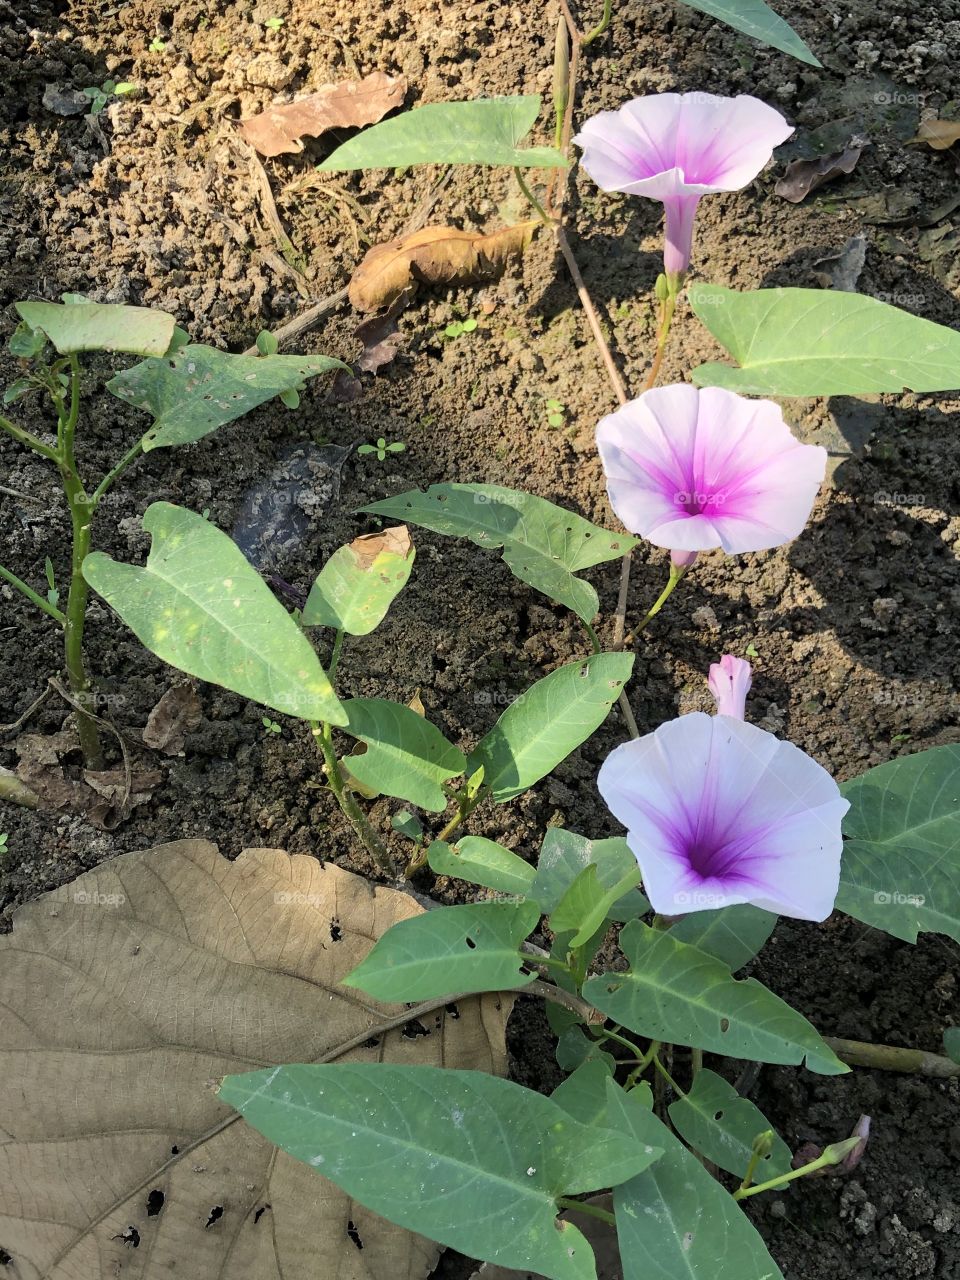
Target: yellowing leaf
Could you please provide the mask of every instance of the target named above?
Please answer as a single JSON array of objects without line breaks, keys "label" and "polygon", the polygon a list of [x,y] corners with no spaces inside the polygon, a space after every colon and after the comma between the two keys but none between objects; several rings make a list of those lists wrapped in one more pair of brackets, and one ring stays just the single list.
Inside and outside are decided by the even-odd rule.
[{"label": "yellowing leaf", "polygon": [[960,121],[956,121],[940,119],[929,119],[920,123],[917,134],[914,138],[910,139],[911,142],[925,142],[933,149],[944,150],[952,146],[960,137]]},{"label": "yellowing leaf", "polygon": [[531,241],[540,222],[528,221],[482,235],[444,226],[424,228],[410,236],[375,246],[369,250],[357,269],[349,285],[350,302],[360,311],[369,311],[392,305],[404,291],[419,282],[430,284],[464,283],[495,278],[510,260],[519,257]]}]

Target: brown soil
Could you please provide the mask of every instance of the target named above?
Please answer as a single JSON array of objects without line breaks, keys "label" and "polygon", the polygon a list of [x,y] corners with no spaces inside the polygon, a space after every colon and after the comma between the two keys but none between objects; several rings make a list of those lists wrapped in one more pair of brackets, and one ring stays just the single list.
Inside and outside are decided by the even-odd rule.
[{"label": "brown soil", "polygon": [[[14,7],[0,0],[3,303],[78,289],[100,300],[163,306],[198,339],[238,350],[347,280],[366,243],[394,236],[430,191],[435,173],[311,176],[330,139],[267,164],[280,216],[307,265],[305,282],[278,255],[234,120],[284,96],[378,69],[409,77],[408,103],[550,89],[554,13],[490,0],[382,6],[372,0],[271,0],[255,9],[218,0],[140,1],[113,7],[45,0]],[[640,645],[630,697],[643,730],[701,697],[706,666],[722,652],[757,647],[750,717],[797,743],[844,779],[901,753],[960,740],[956,699],[960,449],[955,398],[907,396],[786,402],[786,414],[805,438],[828,443],[837,468],[805,534],[788,548],[737,563],[707,556]],[[385,495],[443,480],[484,480],[525,488],[610,525],[592,430],[614,404],[564,267],[542,236],[513,275],[487,289],[423,295],[402,315],[403,353],[348,404],[316,382],[295,414],[273,405],[190,449],[150,453],[98,518],[98,546],[125,559],[144,554],[139,515],[157,497],[182,502],[234,530],[255,485],[287,484],[293,535],[260,547],[261,567],[303,591],[331,550],[376,525],[355,510]],[[911,12],[890,3],[833,6],[804,1],[778,6],[826,64],[809,69],[674,3],[619,4],[612,30],[585,55],[579,119],[639,93],[681,88],[752,93],[780,107],[806,135],[827,124],[872,139],[854,175],[796,207],[771,192],[783,161],[745,192],[704,202],[694,257],[699,276],[736,287],[817,284],[818,263],[860,232],[869,244],[860,289],[947,324],[960,320],[960,274],[949,216],[923,226],[957,188],[952,156],[909,145],[921,107],[937,111],[960,98],[960,3],[940,0]],[[814,1182],[751,1208],[788,1278],[960,1276],[957,1085],[859,1071],[839,1080],[765,1067],[753,1095],[790,1144],[844,1137],[862,1111],[874,1116],[869,1154],[851,1179]],[[109,835],[63,814],[3,810],[0,827],[10,835],[0,892],[5,911],[114,854],[180,836],[209,836],[230,854],[247,844],[283,845],[371,873],[317,779],[308,737],[289,721],[280,736],[264,732],[260,710],[219,689],[201,688],[204,720],[151,802]],[[431,718],[455,740],[473,741],[512,694],[586,647],[569,614],[521,586],[494,555],[417,531],[419,558],[410,585],[378,632],[349,646],[341,669],[346,692],[408,700],[418,688]],[[753,971],[830,1033],[938,1049],[943,1027],[959,1021],[955,947],[934,936],[911,948],[841,917],[820,928],[783,923]],[[659,206],[600,194],[578,173],[571,239],[628,385],[639,390],[654,336],[648,297],[658,270]],[[615,715],[587,745],[520,801],[478,811],[471,828],[533,857],[548,822],[599,835],[616,829],[595,792],[596,769],[624,731]],[[0,440],[3,493],[0,558],[30,582],[42,582],[45,555],[66,575],[65,506],[47,466]],[[174,678],[96,601],[89,611],[89,660],[120,724],[137,728]],[[54,629],[4,586],[0,591],[4,671],[0,720],[15,721],[61,667]],[[144,418],[102,391],[107,364],[91,366],[82,444],[83,467],[100,474],[145,428]],[[516,200],[506,174],[457,171],[433,219],[486,229]],[[79,89],[109,77],[134,81],[138,92],[104,111],[97,131],[40,105],[47,84]],[[516,1078],[549,1088],[552,1065],[545,1027],[531,1011],[515,1023]],[[661,378],[675,381],[718,351],[694,316],[680,313]],[[342,309],[302,340],[303,349],[356,359],[355,317]],[[350,452],[333,493],[319,450],[383,436],[408,446],[382,463]],[[664,580],[664,553],[641,549],[635,558],[629,616],[648,606]],[[609,638],[619,572],[614,564],[594,572]],[[31,722],[32,731],[59,728],[65,710],[50,699]],[[481,320],[476,332],[449,341],[442,327],[469,314]],[[564,428],[548,428],[546,399],[566,404]],[[372,818],[386,829],[393,803],[377,803]],[[452,901],[457,887],[441,880],[435,894]],[[0,763],[16,761],[8,734]],[[452,1256],[437,1274],[458,1275]],[[289,462],[306,439],[316,448]]]}]

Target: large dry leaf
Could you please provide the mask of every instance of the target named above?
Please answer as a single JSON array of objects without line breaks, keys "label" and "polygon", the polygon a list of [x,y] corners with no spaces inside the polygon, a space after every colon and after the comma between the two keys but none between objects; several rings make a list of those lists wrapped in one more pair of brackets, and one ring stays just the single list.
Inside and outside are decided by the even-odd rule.
[{"label": "large dry leaf", "polygon": [[949,148],[960,139],[960,121],[941,119],[928,119],[920,123],[917,134],[914,138],[910,139],[911,142],[925,142],[933,149],[944,150]]},{"label": "large dry leaf", "polygon": [[508,995],[473,998],[378,1035],[378,1026],[407,1012],[337,986],[390,925],[423,910],[409,897],[303,855],[251,849],[230,863],[207,841],[184,841],[117,858],[22,909],[0,947],[0,1238],[17,1280],[168,1280],[321,1280],[423,1280],[436,1264],[438,1246],[380,1219],[248,1127],[213,1093],[218,1076],[285,1062],[381,1060],[504,1072]]},{"label": "large dry leaf", "polygon": [[316,137],[333,128],[357,127],[375,123],[391,110],[401,105],[407,88],[405,77],[390,77],[381,72],[376,72],[358,81],[346,81],[324,87],[318,91],[288,104],[276,105],[259,114],[241,121],[240,133],[258,152],[267,157],[303,151],[303,136]]},{"label": "large dry leaf", "polygon": [[529,221],[500,229],[485,236],[444,226],[427,227],[407,237],[375,246],[369,250],[357,269],[349,285],[349,300],[358,310],[367,311],[391,306],[405,290],[418,282],[433,284],[463,283],[491,279],[498,275],[510,259],[519,257],[529,244],[539,225],[538,221]]},{"label": "large dry leaf", "polygon": [[793,203],[799,203],[813,191],[837,177],[850,174],[855,167],[867,143],[865,139],[853,138],[843,150],[814,160],[794,160],[788,165],[783,178],[778,181],[774,188],[775,193]]}]

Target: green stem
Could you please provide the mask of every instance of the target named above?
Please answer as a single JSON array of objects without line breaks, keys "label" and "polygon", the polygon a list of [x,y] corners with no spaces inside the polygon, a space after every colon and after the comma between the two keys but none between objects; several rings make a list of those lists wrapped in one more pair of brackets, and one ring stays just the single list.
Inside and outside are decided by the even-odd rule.
[{"label": "green stem", "polygon": [[688,570],[689,566],[678,567],[671,564],[669,577],[667,585],[641,621],[634,629],[616,648],[627,648],[660,611]]},{"label": "green stem", "polygon": [[373,858],[382,872],[392,878],[396,876],[396,867],[386,846],[371,826],[343,778],[333,745],[331,727],[327,722],[322,725],[313,724],[312,730],[323,758],[329,786],[341,810],[353,827],[358,838]]},{"label": "green stem", "polygon": [[595,654],[598,654],[603,650],[596,632],[591,624],[581,619]]},{"label": "green stem", "polygon": [[604,0],[604,4],[602,17],[600,21],[594,29],[582,37],[580,46],[584,47],[588,45],[606,31],[610,23],[612,15],[612,0]]},{"label": "green stem", "polygon": [[797,1179],[811,1174],[823,1168],[838,1164],[845,1154],[858,1145],[863,1140],[859,1138],[851,1138],[839,1143],[833,1144],[829,1147],[815,1160],[799,1168],[763,1183],[754,1186],[742,1185],[733,1194],[734,1200],[740,1200],[768,1190],[777,1189]]},{"label": "green stem", "polygon": [[[594,1033],[599,1035],[602,1039],[608,1039],[613,1041],[628,1049],[633,1055],[637,1055],[638,1046],[616,1032],[607,1029],[593,1028]],[[635,1057],[633,1060],[639,1063],[640,1059]]]},{"label": "green stem", "polygon": [[66,621],[65,616],[59,609],[31,588],[16,575],[0,564],[0,578],[8,582],[18,590],[37,607],[56,621],[59,625],[64,626]]},{"label": "green stem", "polygon": [[703,1068],[703,1050],[698,1048],[692,1048],[691,1053],[691,1060],[692,1076],[694,1080]]},{"label": "green stem", "polygon": [[651,1060],[655,1068],[672,1088],[679,1098],[686,1097],[686,1092],[680,1087],[660,1061],[658,1053],[654,1053]]},{"label": "green stem", "polygon": [[875,1044],[825,1036],[825,1041],[841,1060],[850,1065],[885,1070],[926,1075],[941,1078],[960,1077],[960,1064],[940,1055],[928,1051],[897,1046]]},{"label": "green stem", "polygon": [[675,310],[676,300],[676,294],[670,291],[660,304],[660,318],[657,337],[657,344],[654,359],[642,391],[650,390],[655,384],[661,367]]},{"label": "green stem", "polygon": [[336,676],[341,655],[345,632],[341,629],[336,632],[334,643],[328,667],[328,676],[332,685]]},{"label": "green stem", "polygon": [[31,433],[18,426],[7,418],[0,416],[0,428],[14,439],[28,447],[37,453],[58,464],[60,460],[60,455],[58,451],[45,443]]},{"label": "green stem", "polygon": [[143,452],[143,443],[140,439],[103,478],[90,497],[91,508],[95,510],[102,498],[119,477]]},{"label": "green stem", "polygon": [[554,220],[549,217],[527,184],[522,175],[522,170],[518,167],[514,167],[514,173],[517,181],[524,195],[536,211],[541,221],[546,225],[553,225]]},{"label": "green stem", "polygon": [[568,1197],[559,1197],[557,1203],[560,1208],[575,1212],[579,1212],[598,1219],[612,1226],[616,1227],[616,1219],[613,1214],[596,1206]]},{"label": "green stem", "polygon": [[72,533],[71,573],[65,613],[64,636],[65,663],[71,692],[82,710],[77,714],[77,726],[81,749],[88,769],[102,769],[103,755],[99,731],[95,720],[83,711],[93,711],[90,683],[85,668],[83,649],[84,624],[89,591],[82,569],[84,560],[90,551],[93,515],[96,505],[86,493],[79,475],[74,455],[74,442],[79,413],[79,389],[80,375],[79,360],[71,354],[71,402],[67,417],[61,420],[62,451],[57,460],[71,516]]}]

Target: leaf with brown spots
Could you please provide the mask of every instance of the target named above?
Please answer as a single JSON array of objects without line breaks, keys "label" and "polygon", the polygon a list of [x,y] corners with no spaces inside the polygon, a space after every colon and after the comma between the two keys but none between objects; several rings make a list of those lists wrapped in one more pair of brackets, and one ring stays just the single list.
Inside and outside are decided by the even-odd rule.
[{"label": "leaf with brown spots", "polygon": [[369,250],[354,274],[349,286],[349,300],[359,311],[370,311],[391,306],[405,290],[418,283],[434,285],[485,281],[497,277],[511,260],[517,259],[529,245],[540,223],[528,220],[484,235],[445,226],[426,227],[407,237],[375,246]]},{"label": "leaf with brown spots", "polygon": [[401,105],[407,88],[406,77],[390,77],[381,72],[376,72],[358,81],[344,81],[334,85],[325,86],[318,91],[287,104],[274,105],[263,112],[241,121],[239,127],[241,136],[261,154],[268,157],[304,151],[303,136],[316,137],[331,129],[357,127],[375,123],[380,120],[391,110]]}]

